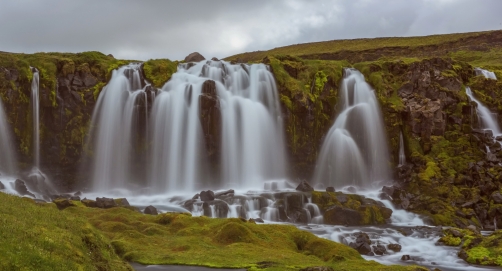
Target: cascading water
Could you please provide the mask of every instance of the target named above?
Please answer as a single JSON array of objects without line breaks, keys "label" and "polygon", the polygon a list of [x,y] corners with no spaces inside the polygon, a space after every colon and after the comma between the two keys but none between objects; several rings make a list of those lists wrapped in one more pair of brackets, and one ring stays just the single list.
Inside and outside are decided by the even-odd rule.
[{"label": "cascading water", "polygon": [[398,166],[402,166],[406,164],[406,157],[404,147],[404,143],[403,134],[401,131],[400,135],[399,150],[399,161]]},{"label": "cascading water", "polygon": [[39,141],[40,143],[39,122],[39,72],[37,69],[32,67],[33,77],[31,87],[31,96],[32,112],[33,134],[33,151],[34,167],[38,169],[39,168],[40,152]]},{"label": "cascading water", "polygon": [[474,70],[477,76],[481,75],[485,77],[485,78],[497,80],[497,78],[494,72],[493,72],[479,68],[475,68]]},{"label": "cascading water", "polygon": [[125,188],[130,183],[131,167],[131,163],[132,137],[136,111],[136,99],[143,93],[142,88],[145,83],[141,81],[140,70],[140,64],[131,64],[114,71],[109,83],[105,86],[100,94],[95,108],[93,114],[91,125],[91,137],[88,145],[92,146],[93,153],[92,182],[92,186],[94,190],[105,191],[113,189]]},{"label": "cascading water", "polygon": [[12,145],[11,136],[8,131],[10,131],[8,123],[7,123],[1,99],[0,100],[0,175],[4,174],[11,175],[15,173],[15,167],[14,162],[16,159],[13,151],[11,147]]},{"label": "cascading water", "polygon": [[[204,186],[217,187],[221,186],[246,187],[262,187],[265,180],[285,178],[285,154],[278,96],[273,77],[264,64],[244,65],[246,64],[234,65],[221,61],[204,61],[197,63],[181,64],[155,100],[152,112],[152,147],[150,177],[150,186],[159,193],[177,190],[191,191]],[[208,80],[214,80],[221,116],[221,175],[221,181],[213,181],[208,175],[208,162],[203,159],[205,150],[201,124],[199,119],[200,107],[199,101],[204,82]]]},{"label": "cascading water", "polygon": [[340,112],[335,122],[329,131],[323,144],[318,160],[313,182],[340,187],[347,185],[370,186],[374,180],[390,180],[390,172],[388,164],[389,159],[383,121],[377,99],[373,90],[365,80],[363,75],[357,70],[348,68],[344,70],[344,76],[340,89]]},{"label": "cascading water", "polygon": [[491,130],[494,136],[497,136],[502,134],[502,132],[498,123],[497,119],[497,115],[496,113],[492,113],[487,107],[474,97],[474,95],[469,87],[466,87],[466,93],[471,100],[475,102],[476,102],[477,105],[476,110],[478,118],[479,127],[480,129],[484,129]]}]

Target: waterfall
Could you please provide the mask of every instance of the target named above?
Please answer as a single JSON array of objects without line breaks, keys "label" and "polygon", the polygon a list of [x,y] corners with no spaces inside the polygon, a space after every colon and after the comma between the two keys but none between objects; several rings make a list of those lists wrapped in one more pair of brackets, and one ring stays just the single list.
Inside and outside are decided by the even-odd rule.
[{"label": "waterfall", "polygon": [[31,67],[33,73],[33,77],[31,87],[31,98],[32,112],[33,134],[33,151],[34,167],[39,169],[40,155],[40,150],[39,143],[40,145],[39,120],[39,71],[35,68]]},{"label": "waterfall", "polygon": [[400,132],[399,150],[399,162],[398,166],[402,166],[402,165],[406,164],[406,157],[404,147],[404,143],[403,134],[404,133]]},{"label": "waterfall", "polygon": [[497,115],[496,113],[492,113],[489,109],[478,100],[475,98],[470,88],[466,86],[466,93],[470,99],[472,101],[476,102],[477,105],[476,110],[478,118],[479,128],[481,129],[485,129],[492,130],[494,136],[497,136],[502,134],[500,127],[497,120]]},{"label": "waterfall", "polygon": [[103,89],[99,96],[96,106],[93,113],[91,124],[91,135],[88,144],[92,151],[93,158],[92,175],[92,186],[94,190],[100,191],[120,188],[124,188],[132,181],[130,177],[131,175],[132,136],[135,123],[137,119],[136,100],[143,93],[142,88],[144,84],[141,80],[140,69],[140,64],[131,64],[113,71],[112,77],[109,82]]},{"label": "waterfall", "polygon": [[388,167],[389,157],[383,119],[374,91],[365,80],[363,75],[357,70],[348,68],[344,70],[344,76],[340,88],[340,112],[324,140],[317,163],[313,182],[331,186],[342,187],[346,185],[369,186],[375,180],[390,180],[390,171]]},{"label": "waterfall", "polygon": [[7,119],[4,112],[3,105],[1,99],[0,100],[0,159],[0,175],[4,174],[11,175],[15,173],[15,166],[14,161],[16,161],[16,158],[12,149],[12,145],[11,136],[9,132],[10,128],[7,122]]},{"label": "waterfall", "polygon": [[474,69],[475,73],[479,76],[481,75],[485,77],[485,78],[497,80],[495,73],[487,70],[482,69],[478,67]]},{"label": "waterfall", "polygon": [[[151,187],[157,192],[178,191],[189,191],[205,186],[218,187],[231,185],[235,188],[250,187],[262,187],[265,180],[285,178],[285,154],[282,124],[278,95],[273,76],[265,65],[261,64],[248,65],[244,64],[233,65],[223,61],[201,61],[203,62],[180,64],[178,70],[164,86],[161,92],[155,99],[151,115],[152,145],[149,182]],[[215,139],[221,142],[221,172],[221,180],[212,180],[208,173],[208,161],[204,158],[206,152],[199,113],[200,109],[199,99],[202,93],[203,83],[208,80],[214,80],[221,118],[221,138]]]}]

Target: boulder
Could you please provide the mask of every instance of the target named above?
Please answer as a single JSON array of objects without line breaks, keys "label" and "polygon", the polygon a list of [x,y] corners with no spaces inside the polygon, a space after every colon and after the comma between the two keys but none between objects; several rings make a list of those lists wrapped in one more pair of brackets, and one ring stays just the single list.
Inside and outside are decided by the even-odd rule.
[{"label": "boulder", "polygon": [[17,193],[18,193],[22,196],[27,195],[32,197],[35,198],[35,196],[33,193],[29,192],[25,184],[25,182],[19,179],[16,179],[14,185],[15,185],[15,189]]},{"label": "boulder", "polygon": [[65,209],[71,206],[76,206],[73,202],[67,199],[60,199],[62,198],[53,200],[53,203],[55,203],[58,209],[61,210]]},{"label": "boulder", "polygon": [[402,261],[406,261],[411,260],[411,259],[410,255],[402,255],[401,260]]},{"label": "boulder", "polygon": [[72,196],[71,195],[70,200],[75,201],[80,201],[81,200],[79,196]]},{"label": "boulder", "polygon": [[147,206],[144,210],[144,214],[154,215],[158,215],[158,211],[157,210],[154,206],[151,205]]},{"label": "boulder", "polygon": [[221,191],[214,194],[214,197],[217,198],[223,196],[233,196],[235,192],[233,189],[228,189],[230,190]]},{"label": "boulder", "polygon": [[199,199],[200,195],[198,192],[197,194],[196,194],[191,198],[194,200],[195,200]]},{"label": "boulder", "polygon": [[361,215],[358,211],[351,209],[339,206],[332,206],[327,209],[324,214],[324,220],[326,224],[337,225],[343,225],[352,226],[361,225],[363,220]]},{"label": "boulder", "polygon": [[379,244],[375,246],[372,246],[373,250],[373,252],[377,255],[383,255],[387,253],[387,251],[385,247],[385,246]]},{"label": "boulder", "polygon": [[330,186],[331,187],[327,187],[326,189],[326,192],[335,192],[335,188]]},{"label": "boulder", "polygon": [[355,242],[350,242],[349,246],[357,250],[360,254],[364,255],[368,255],[372,250],[370,244],[371,246],[371,241],[369,237],[366,233],[362,232],[360,232],[355,235],[356,239]]},{"label": "boulder", "polygon": [[85,205],[87,207],[97,208],[97,206],[96,201],[84,198],[84,199],[81,200],[81,203]]},{"label": "boulder", "polygon": [[502,196],[500,192],[498,191],[496,192],[494,192],[491,196],[492,199],[495,203],[500,204],[502,203]]},{"label": "boulder", "polygon": [[387,247],[388,249],[393,251],[396,252],[400,252],[402,248],[402,246],[398,244],[388,244]]},{"label": "boulder", "polygon": [[127,199],[125,198],[117,198],[119,199],[115,199],[115,201],[118,206],[125,207],[130,206],[130,205]]},{"label": "boulder", "polygon": [[215,198],[214,192],[210,190],[206,190],[208,191],[201,191],[199,195],[200,195],[200,200],[203,201],[213,201]]},{"label": "boulder", "polygon": [[194,52],[185,57],[184,61],[187,62],[199,62],[205,60],[205,59],[201,54],[197,52]]},{"label": "boulder", "polygon": [[297,191],[305,192],[309,192],[314,191],[314,189],[306,180],[302,180],[298,186],[296,188]]},{"label": "boulder", "polygon": [[107,209],[108,208],[116,207],[118,206],[116,202],[112,198],[108,198],[102,197],[103,198],[97,197],[96,200],[96,207],[101,208]]}]

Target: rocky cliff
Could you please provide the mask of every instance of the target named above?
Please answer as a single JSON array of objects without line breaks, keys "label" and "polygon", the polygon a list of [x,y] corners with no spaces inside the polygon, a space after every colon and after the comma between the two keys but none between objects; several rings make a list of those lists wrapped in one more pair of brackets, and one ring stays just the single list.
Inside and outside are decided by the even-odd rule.
[{"label": "rocky cliff", "polygon": [[[476,129],[477,125],[474,116],[476,104],[470,103],[465,93],[465,87],[470,86],[476,96],[496,113],[502,113],[502,82],[474,75],[474,64],[496,71],[497,77],[502,78],[501,33],[496,31],[488,35],[482,35],[483,46],[473,47],[475,37],[467,38],[467,47],[461,45],[461,41],[453,41],[454,52],[448,51],[447,43],[435,46],[427,45],[427,54],[420,55],[415,47],[409,56],[405,49],[380,48],[378,57],[358,51],[344,51],[343,57],[324,57],[314,54],[299,56],[270,54],[259,61],[269,65],[276,79],[281,101],[291,178],[311,178],[324,137],[337,115],[338,90],[344,67],[358,68],[374,88],[383,111],[392,161],[388,164],[396,172],[396,184],[384,191],[401,208],[429,215],[434,223],[464,227],[470,224],[492,227],[494,219],[502,224],[502,202],[500,196],[502,168],[499,164],[502,154],[501,148],[490,135]],[[101,90],[109,80],[112,70],[131,61],[120,60],[95,52],[77,54],[41,53],[32,55],[0,53],[0,96],[7,112],[19,157],[21,171],[32,166],[32,135],[30,105],[31,65],[40,70],[41,123],[41,166],[63,190],[86,186],[86,173],[80,169],[83,158],[93,155],[84,148],[92,111]],[[214,168],[219,167],[219,128],[221,124],[218,99],[212,81],[206,81],[201,99],[201,118],[209,157]],[[150,60],[143,65],[144,77],[152,83],[152,91],[157,91],[176,70],[177,63],[166,60]],[[399,136],[403,133],[407,164],[398,168]]]}]

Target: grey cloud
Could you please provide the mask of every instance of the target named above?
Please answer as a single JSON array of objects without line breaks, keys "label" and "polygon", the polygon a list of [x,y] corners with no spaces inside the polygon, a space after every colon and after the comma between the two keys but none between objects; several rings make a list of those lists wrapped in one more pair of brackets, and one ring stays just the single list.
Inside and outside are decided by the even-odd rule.
[{"label": "grey cloud", "polygon": [[381,1],[371,0],[337,1],[320,0],[314,1],[299,0],[267,1],[232,1],[228,0],[212,1],[136,1],[130,0],[96,1],[62,1],[50,0],[44,1],[0,1],[0,50],[29,53],[43,51],[77,52],[95,50],[113,54],[120,58],[145,60],[151,58],[181,59],[192,51],[198,51],[207,57],[223,57],[242,52],[269,49],[290,44],[337,39],[419,35],[500,29],[502,20],[496,12],[502,10],[502,1],[494,0],[475,1],[461,0],[426,0],[414,1],[392,0]]}]

